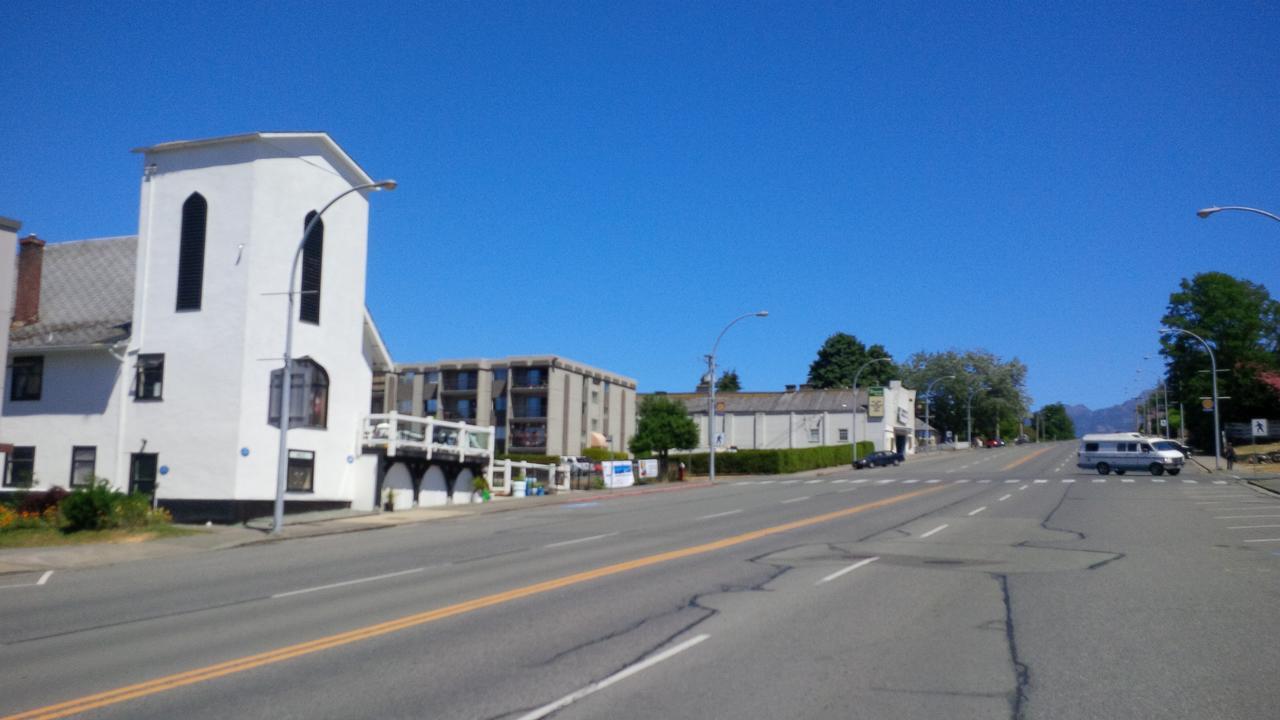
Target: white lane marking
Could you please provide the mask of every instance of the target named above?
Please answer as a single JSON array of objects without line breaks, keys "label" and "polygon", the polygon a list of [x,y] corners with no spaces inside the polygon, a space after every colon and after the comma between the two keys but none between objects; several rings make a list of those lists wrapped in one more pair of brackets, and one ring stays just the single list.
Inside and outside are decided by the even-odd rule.
[{"label": "white lane marking", "polygon": [[958,484],[962,484],[969,483],[972,481],[969,479],[959,479],[955,481]]},{"label": "white lane marking", "polygon": [[54,572],[53,570],[46,570],[36,582],[32,583],[22,583],[6,585],[0,585],[0,589],[4,589],[24,587],[32,587],[45,585],[49,578]]},{"label": "white lane marking", "polygon": [[1006,484],[1012,484],[1020,482],[1020,479],[1007,479],[1003,482]]},{"label": "white lane marking", "polygon": [[891,478],[889,479],[885,479],[877,481],[876,480],[876,484],[881,485],[889,484],[897,481]]},{"label": "white lane marking", "polygon": [[421,572],[427,569],[426,566],[412,569],[352,580],[280,593],[272,595],[270,599],[278,599],[325,590],[370,582]]},{"label": "white lane marking", "polygon": [[920,536],[921,539],[927,538],[935,534],[948,527],[948,524],[943,524],[925,533]]},{"label": "white lane marking", "polygon": [[832,481],[832,484],[842,484],[850,482],[850,479],[846,478],[841,478],[843,479],[837,479]]},{"label": "white lane marking", "polygon": [[1280,524],[1261,524],[1259,525],[1237,526],[1230,526],[1226,529],[1238,530],[1272,528],[1280,527]]},{"label": "white lane marking", "polygon": [[1124,483],[1133,483],[1136,481],[1132,478],[1121,478],[1121,482]]},{"label": "white lane marking", "polygon": [[1004,501],[1012,497],[1012,494],[1006,494],[1004,495],[997,500],[1003,502]]},{"label": "white lane marking", "polygon": [[1050,482],[1046,479],[1036,479],[1032,481],[1036,484],[1042,484]]},{"label": "white lane marking", "polygon": [[37,586],[41,586],[45,585],[54,572],[53,570],[47,570],[40,577],[35,584]]},{"label": "white lane marking", "polygon": [[1076,482],[1076,478],[1064,478],[1060,481],[1063,483],[1072,483]]},{"label": "white lane marking", "polygon": [[1218,512],[1223,511],[1231,512],[1242,511],[1267,510],[1275,508],[1273,504],[1264,502],[1245,507],[1219,508],[1204,508],[1204,509]]},{"label": "white lane marking", "polygon": [[618,532],[609,533],[585,537],[548,544],[543,546],[544,549],[556,548],[605,538],[620,534]]},{"label": "white lane marking", "polygon": [[868,478],[860,478],[850,481],[854,484],[860,484],[868,482]]},{"label": "white lane marking", "polygon": [[1091,480],[1094,483],[1105,483],[1108,481],[1104,478],[1095,478]]},{"label": "white lane marking", "polygon": [[1267,539],[1247,539],[1242,542],[1249,543],[1277,542],[1280,542],[1280,538],[1271,538]]},{"label": "white lane marking", "polygon": [[1028,485],[1024,484],[1020,486],[1019,485],[1018,490],[1025,490],[1030,486]]},{"label": "white lane marking", "polygon": [[1268,514],[1266,515],[1248,515],[1226,516],[1216,516],[1212,519],[1252,519],[1275,518],[1280,518],[1280,514]]},{"label": "white lane marking", "polygon": [[913,484],[918,483],[921,481],[918,479],[908,479],[903,481],[903,484]]},{"label": "white lane marking", "polygon": [[814,480],[805,481],[804,485],[805,484],[813,484],[825,482],[825,480],[823,479],[812,479]]},{"label": "white lane marking", "polygon": [[1181,481],[1185,484],[1198,484],[1198,481],[1190,479],[1184,479]]},{"label": "white lane marking", "polygon": [[716,518],[729,516],[741,513],[744,509],[736,509],[728,511],[711,514],[698,517],[697,520],[706,520]]},{"label": "white lane marking", "polygon": [[759,482],[759,484],[763,485],[772,484],[778,481],[774,480],[764,480]]},{"label": "white lane marking", "polygon": [[833,573],[819,580],[815,585],[820,585],[840,577],[852,571],[867,565],[879,559],[878,555],[873,557],[866,558]]},{"label": "white lane marking", "polygon": [[926,481],[925,480],[925,484],[937,484],[942,482],[941,479],[930,479]]},{"label": "white lane marking", "polygon": [[795,484],[800,482],[800,480],[796,479],[792,479],[794,480],[785,480],[780,482],[780,484],[786,485]]},{"label": "white lane marking", "polygon": [[695,646],[709,638],[709,634],[701,634],[622,670],[602,680],[590,684],[560,699],[536,709],[522,716],[517,720],[541,720],[577,701],[629,677]]},{"label": "white lane marking", "polygon": [[987,509],[986,506],[982,506],[968,513],[968,516],[973,516]]},{"label": "white lane marking", "polygon": [[1164,479],[1157,478],[1153,478],[1150,480],[1154,483],[1158,483],[1162,484],[1166,482]]},{"label": "white lane marking", "polygon": [[1227,484],[1227,481],[1220,480],[1211,481],[1216,485],[1223,485]]},{"label": "white lane marking", "polygon": [[846,488],[838,491],[837,490],[837,494],[852,492],[857,489],[855,488]]},{"label": "white lane marking", "polygon": [[803,501],[808,499],[812,496],[801,496],[793,498],[787,500],[781,501],[781,504],[786,504]]},{"label": "white lane marking", "polygon": [[977,481],[980,484],[987,484],[991,482],[991,480],[989,479],[981,479]]}]

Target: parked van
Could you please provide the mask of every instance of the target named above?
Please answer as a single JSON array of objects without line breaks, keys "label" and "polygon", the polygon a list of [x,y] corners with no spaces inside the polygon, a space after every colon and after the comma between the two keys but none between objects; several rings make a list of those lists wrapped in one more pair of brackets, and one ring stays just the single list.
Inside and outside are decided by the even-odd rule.
[{"label": "parked van", "polygon": [[1130,470],[1147,471],[1156,476],[1163,474],[1177,475],[1181,471],[1185,457],[1161,438],[1148,437],[1135,433],[1091,434],[1083,436],[1078,453],[1077,468],[1096,470],[1101,475],[1106,475],[1113,471],[1119,476]]}]

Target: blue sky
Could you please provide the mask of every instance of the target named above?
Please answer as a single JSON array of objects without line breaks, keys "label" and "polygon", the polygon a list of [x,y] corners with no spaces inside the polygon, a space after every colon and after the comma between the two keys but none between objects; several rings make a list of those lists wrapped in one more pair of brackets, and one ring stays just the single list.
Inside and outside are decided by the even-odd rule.
[{"label": "blue sky", "polygon": [[397,361],[556,353],[634,377],[643,390],[691,390],[720,328],[739,314],[763,308],[771,317],[739,323],[720,345],[721,365],[738,370],[747,389],[775,390],[803,380],[820,344],[836,330],[883,344],[900,360],[920,350],[983,348],[1027,363],[1034,404],[1062,401],[1100,407],[1119,402],[1159,373],[1156,328],[1178,279],[1213,269],[1280,287],[1280,226],[1253,215],[1193,216],[1205,204],[1242,204],[1280,210],[1280,5],[1273,3],[631,3],[91,3],[11,1],[0,6],[5,108],[0,124],[0,210],[51,242],[136,232],[140,158],[129,149],[159,142],[264,130],[326,130],[373,176],[399,179],[400,190],[372,198],[368,303]]}]

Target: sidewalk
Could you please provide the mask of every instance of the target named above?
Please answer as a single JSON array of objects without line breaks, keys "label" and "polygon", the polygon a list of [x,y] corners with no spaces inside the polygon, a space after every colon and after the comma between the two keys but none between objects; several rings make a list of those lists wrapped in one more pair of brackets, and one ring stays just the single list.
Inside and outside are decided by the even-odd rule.
[{"label": "sidewalk", "polygon": [[231,526],[185,526],[197,531],[194,535],[146,541],[24,548],[0,549],[0,575],[98,567],[120,563],[228,549],[247,545],[378,529],[483,514],[560,504],[598,501],[637,495],[709,487],[708,482],[696,482],[644,485],[620,490],[591,490],[525,498],[495,497],[491,502],[428,507],[392,512],[368,512],[344,510],[286,515],[280,535],[271,535],[272,518],[262,518]]}]

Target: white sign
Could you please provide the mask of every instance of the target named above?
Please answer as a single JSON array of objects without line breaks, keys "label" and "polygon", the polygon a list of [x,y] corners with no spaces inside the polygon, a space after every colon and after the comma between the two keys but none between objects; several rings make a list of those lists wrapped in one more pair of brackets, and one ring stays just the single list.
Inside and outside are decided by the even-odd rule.
[{"label": "white sign", "polygon": [[635,484],[635,480],[630,461],[607,461],[602,463],[603,480],[606,487],[610,488],[629,487]]},{"label": "white sign", "polygon": [[714,443],[715,447],[719,447],[723,446],[724,442],[724,433],[716,433],[714,437]]},{"label": "white sign", "polygon": [[643,459],[637,461],[639,472],[639,476],[646,479],[657,478],[659,473],[659,465],[657,459]]},{"label": "white sign", "polygon": [[1159,422],[1160,427],[1164,427],[1168,425],[1168,422],[1166,418],[1161,418]]},{"label": "white sign", "polygon": [[1269,434],[1268,429],[1268,419],[1251,419],[1251,430],[1253,436],[1266,436]]}]

